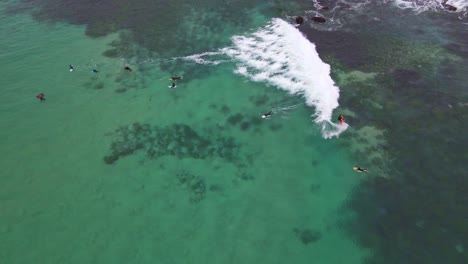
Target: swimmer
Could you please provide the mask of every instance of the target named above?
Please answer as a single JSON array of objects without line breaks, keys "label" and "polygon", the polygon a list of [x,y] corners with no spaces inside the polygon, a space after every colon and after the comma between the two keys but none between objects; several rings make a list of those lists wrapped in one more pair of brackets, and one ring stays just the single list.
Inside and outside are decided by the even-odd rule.
[{"label": "swimmer", "polygon": [[341,125],[342,124],[346,121],[345,120],[344,117],[341,113],[338,118],[338,119]]},{"label": "swimmer", "polygon": [[170,87],[171,88],[176,88],[176,85],[173,81],[172,84]]},{"label": "swimmer", "polygon": [[132,72],[132,70],[129,66],[125,66],[124,69],[130,72]]},{"label": "swimmer", "polygon": [[41,102],[43,102],[47,99],[45,99],[45,94],[43,93],[41,93],[35,96],[39,99],[40,99]]},{"label": "swimmer", "polygon": [[97,70],[93,69],[92,72],[93,74],[97,74],[99,72]]},{"label": "swimmer", "polygon": [[181,80],[183,79],[183,76],[178,76],[180,77],[171,77],[168,79],[174,81]]},{"label": "swimmer", "polygon": [[73,65],[69,65],[69,71],[72,72],[74,71],[74,69]]},{"label": "swimmer", "polygon": [[269,119],[272,114],[272,111],[271,111],[267,113],[264,113],[262,116],[262,118],[267,119]]},{"label": "swimmer", "polygon": [[360,166],[355,165],[353,168],[353,170],[360,172],[368,172],[368,169],[364,169],[359,167]]}]

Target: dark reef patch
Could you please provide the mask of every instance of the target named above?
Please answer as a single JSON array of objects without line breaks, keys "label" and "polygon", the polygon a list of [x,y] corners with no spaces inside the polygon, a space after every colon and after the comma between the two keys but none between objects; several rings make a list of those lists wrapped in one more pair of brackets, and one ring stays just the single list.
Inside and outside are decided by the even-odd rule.
[{"label": "dark reef patch", "polygon": [[116,49],[111,49],[104,51],[102,54],[107,57],[113,58],[117,58],[121,56],[118,50]]},{"label": "dark reef patch", "polygon": [[224,105],[221,107],[221,113],[225,114],[229,114],[231,110],[230,109],[228,106]]},{"label": "dark reef patch", "polygon": [[320,190],[321,187],[320,184],[311,184],[310,186],[310,190],[313,194],[314,193]]},{"label": "dark reef patch", "polygon": [[271,131],[277,131],[282,129],[283,125],[279,123],[272,123],[274,124],[270,124],[269,127]]},{"label": "dark reef patch", "polygon": [[240,171],[237,175],[239,179],[241,179],[243,181],[249,181],[254,180],[254,176],[251,174],[245,171]]},{"label": "dark reef patch", "polygon": [[201,135],[191,127],[185,124],[176,124],[165,127],[151,126],[148,124],[135,123],[131,125],[118,128],[115,132],[116,138],[111,145],[111,153],[103,158],[106,164],[113,164],[119,159],[132,154],[140,150],[145,151],[147,157],[152,158],[156,158],[168,155],[175,156],[179,158],[186,158],[203,159],[217,157],[233,162],[237,160],[239,145],[232,137],[224,137],[216,134],[215,129],[211,134],[203,136]]},{"label": "dark reef patch", "polygon": [[392,71],[391,70],[391,75],[395,80],[400,82],[401,84],[414,83],[420,80],[421,80],[422,76],[421,73],[416,70],[412,69],[396,69]]},{"label": "dark reef patch", "polygon": [[301,242],[305,245],[307,245],[311,243],[314,243],[320,240],[322,236],[320,232],[315,230],[308,229],[304,229],[294,228],[293,230],[296,235]]},{"label": "dark reef patch", "polygon": [[[460,18],[449,14],[429,14],[430,20],[422,19],[426,14],[417,17],[429,23],[418,28],[424,28],[425,34],[414,34],[414,29],[405,30],[398,27],[417,16],[397,18],[399,22],[392,36],[387,33],[392,30],[384,30],[382,34],[365,26],[363,30],[349,31],[324,32],[306,27],[300,27],[317,46],[318,52],[324,60],[332,65],[332,78],[339,81],[340,72],[358,71],[379,73],[372,78],[355,82],[348,80],[338,83],[340,90],[340,105],[350,109],[356,115],[347,119],[355,131],[370,124],[378,130],[383,131],[384,145],[364,147],[353,154],[354,158],[369,164],[369,169],[385,168],[385,175],[375,174],[355,188],[346,205],[357,216],[343,226],[350,236],[363,247],[375,252],[365,263],[468,263],[468,254],[457,252],[457,246],[465,243],[468,231],[466,206],[468,202],[465,188],[459,186],[468,186],[466,159],[466,132],[466,122],[468,115],[468,108],[458,104],[466,98],[466,76],[468,52],[468,40],[464,23],[460,23]],[[358,136],[350,129],[339,137],[345,141],[352,138],[353,145],[367,145],[378,138],[353,140]],[[444,40],[439,43],[434,32],[435,28],[443,30]],[[380,156],[368,156],[369,152],[385,152]],[[381,25],[388,25],[386,15],[381,17]],[[449,52],[459,58],[450,58]],[[348,148],[353,147],[340,142]]]},{"label": "dark reef patch", "polygon": [[[354,192],[347,205],[357,214],[357,218],[345,226],[348,231],[362,246],[372,248],[376,253],[372,259],[373,263],[402,263],[401,259],[407,259],[411,263],[442,263],[450,259],[449,263],[466,263],[466,257],[456,252],[455,247],[462,237],[468,237],[468,227],[463,223],[467,217],[464,208],[466,204],[466,193],[458,186],[468,186],[468,179],[462,176],[468,173],[463,161],[466,157],[465,135],[458,132],[464,129],[468,111],[466,107],[449,106],[450,102],[457,102],[459,97],[453,96],[459,92],[451,87],[460,87],[459,78],[449,78],[441,71],[447,69],[456,77],[459,64],[450,66],[446,65],[435,74],[429,74],[419,68],[397,67],[377,76],[373,82],[365,84],[361,83],[349,86],[355,93],[344,93],[342,99],[346,105],[353,105],[352,110],[360,118],[352,122],[355,128],[371,123],[376,127],[385,131],[384,137],[387,144],[382,148],[393,160],[385,160],[380,157],[369,157],[366,162],[373,168],[388,166],[386,173],[390,179],[379,177],[366,179]],[[373,146],[354,153],[356,159],[362,159],[369,153],[380,151]],[[378,102],[381,107],[377,108],[369,104],[370,100]],[[355,141],[366,146],[368,140],[364,138]],[[427,254],[428,248],[437,250]],[[449,170],[441,170],[436,168],[452,168]]]},{"label": "dark reef patch", "polygon": [[186,171],[181,171],[176,174],[176,178],[177,178],[179,184],[188,190],[190,197],[189,199],[191,203],[198,203],[202,201],[205,197],[207,190],[206,184],[204,179],[202,177],[198,176],[197,176]]},{"label": "dark reef patch", "polygon": [[243,120],[244,116],[242,114],[238,113],[234,115],[232,115],[227,119],[228,123],[235,126],[236,125]]},{"label": "dark reef patch", "polygon": [[245,130],[244,131],[249,129],[250,125],[251,125],[250,122],[245,121],[240,124],[241,130]]},{"label": "dark reef patch", "polygon": [[105,86],[103,82],[101,82],[97,83],[94,87],[94,89],[99,90],[104,88]]},{"label": "dark reef patch", "polygon": [[238,125],[240,130],[245,131],[246,131],[254,127],[257,127],[262,124],[262,119],[259,117],[247,117],[239,113],[231,115],[227,118],[227,122],[229,125],[236,126]]},{"label": "dark reef patch", "polygon": [[[135,71],[130,74],[127,72],[122,71],[118,76],[116,76],[114,81],[120,86],[119,90],[121,91],[125,91],[135,89],[144,89],[148,87],[148,84],[145,78],[142,78],[142,73],[140,72]],[[116,92],[120,92],[118,91],[116,90]]]},{"label": "dark reef patch", "polygon": [[128,90],[125,88],[118,88],[114,91],[117,93],[124,93]]},{"label": "dark reef patch", "polygon": [[224,190],[223,186],[222,186],[218,184],[211,184],[209,187],[209,191],[214,192],[222,192]]},{"label": "dark reef patch", "polygon": [[[14,3],[8,3],[7,11],[11,13],[30,12],[36,20],[50,23],[63,22],[76,25],[86,25],[85,34],[91,37],[100,37],[116,32],[125,30],[131,32],[133,41],[145,49],[163,54],[168,57],[176,55],[193,54],[208,50],[212,50],[229,44],[229,39],[219,32],[230,31],[225,33],[232,35],[245,31],[252,25],[252,18],[249,10],[254,9],[257,3],[253,1],[242,0],[233,2],[227,2],[220,5],[216,0],[197,1],[191,5],[182,0],[175,0],[170,2],[141,0],[129,2],[120,0],[85,1],[55,0],[45,0],[39,1],[21,0]],[[106,56],[117,56],[117,50],[106,51]],[[237,12],[231,12],[234,8]]]},{"label": "dark reef patch", "polygon": [[255,106],[260,107],[258,106],[263,106],[265,104],[269,101],[269,97],[266,95],[258,95],[256,96],[251,96],[249,97],[249,101],[251,101]]}]

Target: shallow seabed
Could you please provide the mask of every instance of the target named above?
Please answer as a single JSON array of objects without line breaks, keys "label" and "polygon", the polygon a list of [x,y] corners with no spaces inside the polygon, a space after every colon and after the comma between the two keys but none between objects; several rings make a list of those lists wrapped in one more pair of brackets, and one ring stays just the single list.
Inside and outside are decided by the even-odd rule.
[{"label": "shallow seabed", "polygon": [[[189,65],[202,74],[193,77],[182,71],[175,73],[185,75],[175,89],[169,89],[171,72],[165,72],[154,61],[129,63],[134,72],[126,72],[122,68],[129,58],[111,58],[101,55],[120,39],[119,33],[99,38],[88,38],[83,27],[57,23],[37,23],[26,14],[2,15],[1,29],[8,37],[1,40],[3,46],[1,116],[3,122],[0,143],[5,154],[0,162],[3,171],[1,179],[1,263],[183,263],[282,263],[286,262],[307,263],[312,259],[327,259],[328,263],[359,262],[367,253],[350,240],[340,228],[340,221],[354,217],[349,211],[341,207],[349,192],[361,179],[350,170],[353,165],[347,152],[341,149],[337,139],[322,140],[319,128],[311,121],[312,110],[305,106],[302,99],[259,83],[250,82],[232,73],[234,65],[226,64],[216,67]],[[273,108],[281,110],[275,118],[264,120],[260,118],[261,113]],[[34,95],[44,92],[47,100],[41,104]],[[68,72],[68,64],[74,64],[75,72]],[[90,69],[97,69],[100,73],[92,74]]]},{"label": "shallow seabed", "polygon": [[[466,130],[467,104],[466,75],[468,56],[466,1],[448,1],[460,10],[451,13],[438,1],[275,1],[271,3],[239,0],[220,4],[215,0],[183,1],[100,1],[94,2],[45,0],[32,2],[20,0],[0,2],[0,46],[1,52],[0,145],[4,153],[0,161],[0,263],[400,263],[467,263],[466,188]],[[318,115],[334,123],[339,112],[345,115],[349,128],[337,137],[325,140]],[[296,29],[292,25],[297,14],[305,17],[305,23]],[[172,90],[169,76],[184,76]],[[351,169],[354,165],[369,168],[369,173],[357,173]],[[326,24],[312,23],[312,16],[325,16]],[[260,115],[273,109],[272,118],[263,120]],[[42,103],[34,96],[45,92],[46,101]],[[251,52],[253,47],[262,48],[264,52]],[[69,72],[68,64],[74,64],[75,72]],[[123,70],[129,64],[133,72]]]}]

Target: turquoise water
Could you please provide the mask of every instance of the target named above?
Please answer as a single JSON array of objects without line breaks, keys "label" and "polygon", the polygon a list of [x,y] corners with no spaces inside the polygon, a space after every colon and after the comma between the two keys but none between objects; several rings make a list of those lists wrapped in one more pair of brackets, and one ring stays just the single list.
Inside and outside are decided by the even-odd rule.
[{"label": "turquoise water", "polygon": [[[8,38],[2,38],[2,64],[3,80],[1,147],[7,153],[2,160],[2,242],[1,257],[4,263],[25,263],[39,260],[43,263],[155,263],[164,263],[285,262],[306,263],[311,258],[327,258],[332,263],[359,262],[366,253],[345,236],[339,227],[338,221],[346,210],[340,208],[352,187],[361,179],[349,169],[354,165],[348,153],[340,148],[336,139],[325,141],[309,116],[311,112],[299,97],[295,97],[260,83],[250,82],[232,73],[232,64],[208,69],[210,76],[192,80],[187,75],[175,89],[168,89],[170,73],[162,71],[155,65],[132,65],[133,72],[124,72],[122,60],[107,58],[101,55],[118,36],[114,35],[92,40],[84,35],[85,28],[58,23],[53,25],[37,23],[26,15],[2,16],[2,32],[7,32]],[[120,143],[116,130],[122,128],[134,137],[139,137],[138,132],[128,132],[134,123],[146,124],[153,130],[166,128],[169,134],[176,134],[173,124],[183,124],[205,139],[231,138],[238,147],[232,150],[232,159],[209,154],[205,157],[176,156],[167,151],[157,158],[151,158],[143,151],[135,151],[133,155],[123,155],[112,165],[104,163],[104,158],[112,153],[110,146],[115,141]],[[297,106],[268,121],[259,117],[267,108]],[[47,100],[41,104],[34,95],[44,92]],[[303,242],[301,237],[310,234],[312,241]],[[115,92],[123,85],[129,89],[123,93]],[[68,72],[68,64],[74,64],[75,72]],[[96,76],[89,71],[94,68],[100,71]],[[145,138],[140,141],[147,145],[152,140]],[[337,249],[348,254],[332,254]],[[138,72],[144,66],[145,73]]]},{"label": "turquoise water", "polygon": [[[229,1],[221,6],[211,1],[200,1],[195,4],[138,1],[132,4],[41,1],[34,4],[19,0],[20,5],[10,2],[0,3],[0,47],[1,51],[0,144],[4,153],[0,163],[0,263],[405,263],[464,263],[466,259],[467,232],[463,214],[465,177],[466,137],[455,131],[463,131],[466,114],[466,41],[462,36],[467,17],[439,12],[418,14],[403,10],[407,20],[396,23],[390,12],[401,12],[387,4],[373,9],[376,20],[358,7],[345,9],[322,0],[333,10],[327,14],[308,2],[286,3],[282,1],[262,4],[250,1]],[[291,23],[294,15],[306,15],[309,10],[326,17],[339,16],[323,25],[308,24],[298,27],[317,47],[305,44],[297,29],[286,24],[270,31],[275,17]],[[325,121],[335,122],[338,113],[343,113],[350,127],[336,138],[324,139],[323,123],[315,122],[319,108],[334,112],[331,117],[323,115]],[[232,36],[258,36],[255,48],[270,43],[263,54],[251,54],[248,49],[233,41]],[[285,77],[272,82],[263,78],[274,61],[285,62],[273,76]],[[262,31],[272,35],[281,32],[296,40],[288,43],[283,36],[272,42],[261,41]],[[317,94],[332,94],[340,89],[339,107]],[[170,89],[169,76],[184,75],[176,89]],[[436,163],[454,170],[443,174],[433,171]],[[369,173],[357,173],[351,169],[356,164],[369,168]],[[271,110],[275,112],[269,120],[262,119],[261,114]],[[34,96],[44,92],[46,101],[42,103]],[[321,60],[332,65],[328,73]],[[406,27],[408,20],[420,27]],[[68,64],[73,64],[76,70],[69,73]],[[129,65],[134,71],[124,71],[124,65]],[[270,59],[268,66],[257,66]],[[367,23],[367,19],[383,23]],[[429,118],[438,122],[427,124]]]}]

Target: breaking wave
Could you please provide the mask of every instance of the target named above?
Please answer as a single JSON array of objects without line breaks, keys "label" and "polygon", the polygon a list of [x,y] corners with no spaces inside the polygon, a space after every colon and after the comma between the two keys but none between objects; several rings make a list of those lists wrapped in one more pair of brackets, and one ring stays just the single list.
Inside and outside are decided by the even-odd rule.
[{"label": "breaking wave", "polygon": [[272,85],[293,94],[303,95],[306,100],[306,104],[315,108],[314,122],[321,126],[323,138],[329,138],[338,135],[347,129],[347,124],[338,125],[331,122],[333,110],[338,106],[339,90],[330,76],[330,66],[321,60],[316,50],[315,45],[307,40],[297,28],[280,19],[273,19],[270,23],[254,33],[243,36],[232,36],[233,45],[215,52],[211,52],[188,56],[183,59],[205,64],[216,64],[219,60],[211,61],[210,56],[218,57],[223,54],[231,58],[236,64],[235,72],[253,81],[262,82]]}]

